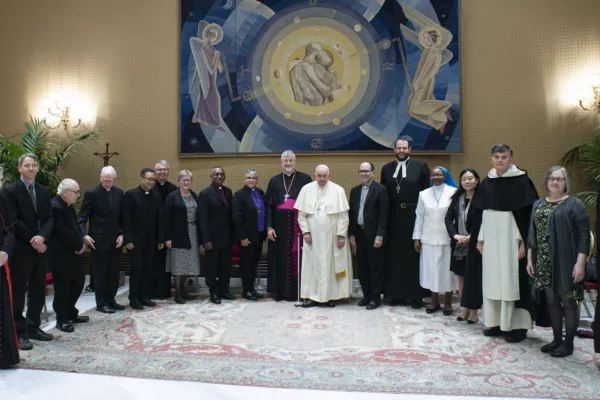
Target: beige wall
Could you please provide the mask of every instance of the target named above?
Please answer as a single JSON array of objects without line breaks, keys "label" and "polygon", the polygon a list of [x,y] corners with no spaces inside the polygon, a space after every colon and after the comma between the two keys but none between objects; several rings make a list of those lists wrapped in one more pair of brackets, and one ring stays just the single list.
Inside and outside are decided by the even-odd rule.
[{"label": "beige wall", "polygon": [[[268,177],[279,171],[278,156],[262,157],[178,158],[178,62],[179,0],[51,0],[2,0],[0,21],[0,132],[10,135],[19,130],[30,113],[36,113],[43,98],[55,88],[76,89],[82,99],[91,102],[97,115],[97,125],[103,128],[106,141],[121,154],[113,162],[120,175],[120,186],[127,188],[137,184],[140,167],[153,165],[157,159],[168,159],[174,172],[184,168],[195,172],[195,188],[207,185],[209,166],[220,164],[227,169],[229,186],[236,188],[242,184],[242,172],[249,166],[258,168],[265,186]],[[555,162],[566,148],[588,140],[593,133],[595,115],[581,111],[569,99],[569,91],[591,72],[600,72],[600,0],[462,0],[462,39],[464,155],[425,157],[431,165],[440,163],[449,167],[455,175],[464,167],[473,167],[484,173],[489,167],[489,148],[497,142],[507,142],[515,149],[517,162],[539,182],[544,170]],[[393,158],[391,153],[377,156],[303,156],[298,159],[299,169],[308,172],[318,163],[327,163],[331,168],[334,180],[347,187],[356,184],[358,164],[365,158],[375,162],[377,169]],[[68,164],[62,175],[76,178],[85,188],[95,183],[102,161],[91,153],[104,147],[100,143]]]}]

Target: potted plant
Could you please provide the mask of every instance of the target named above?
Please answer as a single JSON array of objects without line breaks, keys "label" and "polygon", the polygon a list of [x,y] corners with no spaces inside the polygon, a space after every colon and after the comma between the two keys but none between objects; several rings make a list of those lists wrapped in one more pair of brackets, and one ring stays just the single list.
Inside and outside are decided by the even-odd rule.
[{"label": "potted plant", "polygon": [[[32,153],[37,155],[39,159],[39,170],[36,181],[47,187],[51,195],[55,194],[59,183],[62,179],[58,173],[59,168],[67,158],[83,150],[86,144],[95,143],[100,139],[101,133],[97,130],[86,131],[81,133],[62,135],[53,134],[44,124],[42,119],[31,117],[25,124],[25,131],[9,138],[0,133],[0,164],[4,170],[4,178],[6,183],[14,182],[20,176],[18,169],[18,158],[25,153]],[[18,141],[10,140],[18,136]]]}]

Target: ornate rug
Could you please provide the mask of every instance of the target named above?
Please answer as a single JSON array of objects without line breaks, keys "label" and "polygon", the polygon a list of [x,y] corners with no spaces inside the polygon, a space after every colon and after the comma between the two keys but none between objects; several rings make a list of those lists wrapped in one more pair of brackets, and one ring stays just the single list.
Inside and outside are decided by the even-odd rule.
[{"label": "ornate rug", "polygon": [[214,305],[203,298],[179,306],[171,300],[159,301],[157,308],[134,312],[129,308],[112,316],[90,310],[91,323],[77,325],[74,333],[69,334],[54,330],[55,340],[51,342],[36,342],[34,350],[20,353],[26,358],[21,367],[26,368],[161,379],[198,381],[225,384],[330,390],[432,394],[584,399],[600,399],[600,376],[592,361],[592,340],[577,339],[575,354],[564,359],[555,359],[540,352],[539,347],[552,339],[550,330],[536,328],[521,344],[508,344],[501,338],[487,338],[482,335],[482,326],[456,322],[456,313],[449,318],[437,313],[431,316],[418,309],[385,306],[369,312],[353,303],[338,304],[335,308],[296,308],[290,303],[267,300],[256,302],[240,300]]}]

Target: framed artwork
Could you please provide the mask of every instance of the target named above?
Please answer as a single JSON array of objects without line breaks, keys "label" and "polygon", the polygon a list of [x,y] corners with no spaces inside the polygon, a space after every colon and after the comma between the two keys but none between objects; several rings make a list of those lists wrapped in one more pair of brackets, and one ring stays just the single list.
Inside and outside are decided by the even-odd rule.
[{"label": "framed artwork", "polygon": [[287,149],[299,152],[389,152],[398,136],[407,134],[413,138],[413,150],[419,152],[460,152],[462,148],[462,123],[460,88],[459,0],[181,0],[180,61],[180,155],[249,154],[279,153]]}]

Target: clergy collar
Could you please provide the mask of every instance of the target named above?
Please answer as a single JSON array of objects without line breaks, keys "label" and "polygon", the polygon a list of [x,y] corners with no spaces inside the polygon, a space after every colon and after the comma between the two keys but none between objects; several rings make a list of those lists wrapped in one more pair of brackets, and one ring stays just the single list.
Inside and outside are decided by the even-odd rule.
[{"label": "clergy collar", "polygon": [[362,188],[363,187],[369,188],[373,182],[374,180],[374,178],[370,180],[368,184],[364,185],[365,184],[361,184]]},{"label": "clergy collar", "polygon": [[140,184],[139,189],[146,195],[148,195],[152,189],[152,188],[148,190],[147,191],[143,189],[141,185]]},{"label": "clergy collar", "polygon": [[103,187],[102,184],[99,184],[99,186],[102,191],[109,192],[112,190],[112,186],[110,190],[109,188],[108,190]]},{"label": "clergy collar", "polygon": [[293,176],[296,172],[296,170],[293,171],[293,172],[289,174],[284,171],[283,172],[284,175],[288,177],[288,178]]},{"label": "clergy collar", "polygon": [[410,156],[405,159],[406,160],[401,161],[397,159],[396,160],[398,164],[402,164],[402,163],[406,164],[409,161],[410,157]]},{"label": "clergy collar", "polygon": [[161,182],[157,180],[156,183],[157,186],[163,186],[168,182],[165,178],[165,181],[161,183]]}]

